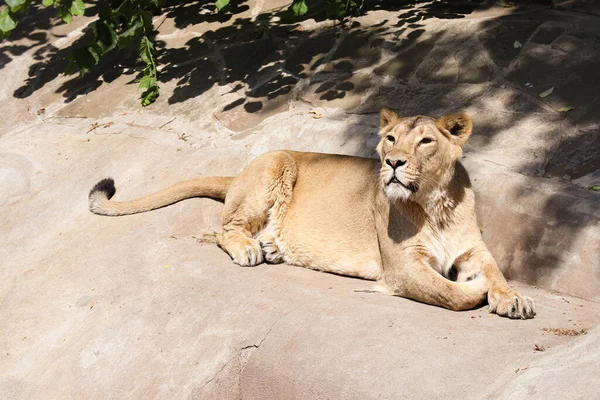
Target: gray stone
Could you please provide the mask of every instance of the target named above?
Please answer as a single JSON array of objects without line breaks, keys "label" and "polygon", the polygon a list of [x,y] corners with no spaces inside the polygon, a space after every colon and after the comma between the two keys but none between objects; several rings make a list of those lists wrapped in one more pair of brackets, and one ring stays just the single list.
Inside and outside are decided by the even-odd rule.
[{"label": "gray stone", "polygon": [[231,33],[240,30],[239,26],[245,21],[249,20],[252,16],[252,7],[256,7],[258,1],[250,0],[240,4],[232,4],[233,6],[230,13],[216,13],[214,3],[192,2],[183,3],[166,8],[165,12],[166,18],[161,22],[160,29],[160,35],[177,35],[182,32],[191,33],[198,35],[209,35],[217,31]]},{"label": "gray stone", "polygon": [[531,41],[535,43],[547,45],[551,44],[554,40],[558,38],[565,30],[565,28],[561,26],[544,25],[539,28],[531,38]]},{"label": "gray stone", "polygon": [[598,377],[600,373],[600,354],[597,350],[600,345],[600,329],[596,328],[575,342],[562,346],[556,351],[541,358],[535,362],[508,384],[491,394],[492,398],[513,400],[526,399],[540,399],[559,398],[582,399],[589,398],[591,393],[596,393],[598,388]]},{"label": "gray stone", "polygon": [[419,66],[416,75],[421,82],[428,83],[482,83],[492,79],[492,69],[488,64],[484,49],[476,39],[457,39],[449,32],[444,40],[431,51]]},{"label": "gray stone", "polygon": [[348,73],[352,73],[358,70],[375,66],[379,61],[381,57],[381,51],[380,47],[384,40],[363,30],[353,30],[345,37],[331,57],[328,63],[323,67],[322,71],[327,72]]},{"label": "gray stone", "polygon": [[[139,69],[121,54],[81,81],[60,75],[71,43],[79,41],[90,19],[76,19],[73,25],[56,25],[50,9],[35,9],[20,20],[20,32],[0,44],[0,100],[4,109],[0,125],[0,342],[0,398],[278,398],[433,398],[592,398],[597,395],[598,327],[600,320],[600,193],[588,189],[600,181],[597,103],[598,17],[525,5],[505,7],[481,2],[398,4],[372,11],[343,28],[326,21],[273,25],[290,3],[243,2],[232,17],[213,15],[210,3],[186,4],[180,10],[170,9],[157,37],[161,56],[161,95],[151,107],[140,108],[136,78]],[[405,115],[439,115],[466,110],[476,126],[463,158],[477,196],[477,213],[486,244],[516,288],[535,299],[539,312],[534,320],[512,321],[488,315],[486,308],[456,313],[407,300],[369,292],[373,283],[284,265],[239,269],[213,242],[220,225],[221,202],[195,198],[149,213],[117,218],[98,217],[87,211],[87,192],[101,177],[112,176],[117,182],[116,200],[129,200],[183,179],[204,175],[235,175],[257,155],[276,148],[375,157],[380,108],[390,105]],[[347,62],[363,72],[326,72],[329,60]],[[555,92],[543,99],[538,94],[553,85]],[[575,111],[557,112],[561,106],[575,106]],[[341,33],[354,38],[339,42]]]},{"label": "gray stone", "polygon": [[[600,248],[600,196],[588,190],[575,189],[569,184],[561,184],[516,174],[507,179],[506,169],[484,156],[468,154],[464,162],[469,171],[478,199],[478,216],[485,241],[504,272],[511,279],[527,282],[536,286],[550,288],[558,292],[575,294],[599,302],[600,279],[596,273],[598,267]],[[577,263],[577,270],[571,267]]]},{"label": "gray stone", "polygon": [[[510,382],[515,370],[535,362],[534,343],[548,348],[548,353],[571,338],[546,333],[542,328],[589,328],[600,322],[599,305],[574,298],[557,296],[531,287],[519,287],[538,301],[538,317],[525,322],[489,317],[485,308],[459,314],[398,298],[364,292],[372,283],[283,265],[239,269],[213,244],[203,244],[205,234],[218,229],[221,204],[205,199],[191,200],[151,213],[119,218],[98,217],[87,212],[86,192],[97,179],[111,174],[117,181],[117,199],[129,199],[157,189],[179,179],[208,174],[233,174],[245,163],[224,147],[176,150],[182,145],[178,136],[158,129],[131,127],[120,134],[113,126],[85,134],[89,119],[61,119],[29,127],[27,135],[16,132],[3,136],[2,145],[31,162],[19,168],[32,173],[27,195],[0,210],[1,219],[15,228],[2,233],[1,259],[10,261],[9,268],[2,268],[3,345],[1,391],[9,398],[63,397],[75,392],[83,396],[110,396],[117,391],[132,396],[282,398],[328,398],[415,397],[421,395],[436,398],[463,396],[478,398],[489,389],[489,381]],[[431,368],[426,381],[417,379],[425,368],[444,359],[448,368]],[[461,382],[471,379],[467,394]]]},{"label": "gray stone", "polygon": [[[322,75],[317,75],[312,83],[307,87],[303,88],[301,98],[312,105],[320,107],[337,108],[348,110],[355,108],[360,105],[365,94],[370,86],[370,74],[358,73],[351,75],[342,75],[334,77],[329,77]],[[329,79],[323,81],[324,77]]]},{"label": "gray stone", "polygon": [[542,100],[555,109],[568,106],[575,108],[564,114],[567,118],[584,126],[595,124],[597,116],[594,110],[588,107],[589,104],[596,104],[600,97],[600,82],[597,78],[598,62],[600,55],[600,44],[590,38],[597,36],[597,31],[580,31],[564,34],[557,39],[549,46],[532,46],[520,55],[507,78],[523,88],[528,81],[535,86],[524,90],[535,96],[553,86],[555,91],[549,96]]},{"label": "gray stone", "polygon": [[414,71],[421,63],[429,53],[435,44],[434,40],[430,39],[419,42],[407,51],[400,54],[379,67],[375,71],[376,73],[393,77],[406,82]]},{"label": "gray stone", "polygon": [[593,15],[600,16],[600,5],[594,0],[552,0],[552,8],[560,10],[566,10],[589,14]]},{"label": "gray stone", "polygon": [[556,146],[556,148],[546,167],[545,171],[548,176],[558,177],[568,175],[573,179],[577,179],[600,169],[600,160],[597,155],[600,154],[600,134],[594,130],[592,131],[583,131],[577,136],[563,142],[560,146]]},{"label": "gray stone", "polygon": [[540,24],[540,22],[535,20],[507,20],[498,22],[488,29],[478,34],[479,39],[486,49],[492,61],[500,68],[507,68],[511,62],[515,60],[522,49],[513,47],[516,40],[524,44],[527,40]]},{"label": "gray stone", "polygon": [[248,88],[253,89],[266,77],[271,76],[275,73],[280,71],[283,65],[283,60],[281,52],[283,51],[283,44],[272,38],[268,38],[247,43],[230,45],[224,49],[225,77],[227,83],[233,83],[242,82]]},{"label": "gray stone", "polygon": [[330,30],[320,31],[310,36],[298,45],[294,49],[285,60],[285,69],[296,76],[305,78],[313,75],[318,67],[323,64],[328,53],[333,47],[339,34],[338,30],[332,29]]},{"label": "gray stone", "polygon": [[245,97],[239,97],[215,113],[216,118],[228,128],[233,131],[239,132],[247,130],[255,127],[264,120],[269,117],[287,110],[292,95],[292,91],[298,79],[285,74],[279,74],[274,78],[265,83],[253,90],[247,93]]}]

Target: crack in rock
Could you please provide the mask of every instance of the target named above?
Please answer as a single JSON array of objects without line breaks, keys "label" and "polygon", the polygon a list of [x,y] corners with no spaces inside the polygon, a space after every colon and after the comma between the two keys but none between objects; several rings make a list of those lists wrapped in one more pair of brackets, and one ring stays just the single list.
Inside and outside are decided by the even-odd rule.
[{"label": "crack in rock", "polygon": [[264,336],[259,342],[258,344],[252,344],[241,348],[240,351],[251,348],[255,348],[258,349],[263,343],[267,338],[273,330],[275,326],[279,323],[280,320],[299,309],[303,305],[299,305],[293,309],[283,314],[273,322],[273,323],[267,332]]},{"label": "crack in rock", "polygon": [[245,367],[245,364],[248,362],[250,355],[244,357],[245,350],[252,349],[258,349],[262,345],[278,323],[285,317],[289,315],[294,312],[302,306],[301,304],[291,310],[287,311],[274,321],[267,332],[257,344],[253,344],[242,347],[237,351],[237,355],[225,363],[214,375],[214,376],[204,383],[200,389],[200,391],[204,390],[210,383],[217,379],[220,374],[233,362],[239,362],[238,379],[239,382],[241,374]]}]

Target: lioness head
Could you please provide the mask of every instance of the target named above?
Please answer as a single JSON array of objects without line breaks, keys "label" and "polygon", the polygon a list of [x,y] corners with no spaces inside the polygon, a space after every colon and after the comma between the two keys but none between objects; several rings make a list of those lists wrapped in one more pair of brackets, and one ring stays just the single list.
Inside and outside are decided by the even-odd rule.
[{"label": "lioness head", "polygon": [[377,148],[382,164],[380,172],[380,179],[389,200],[405,200],[411,198],[418,198],[432,192],[448,183],[454,173],[455,162],[462,156],[462,147],[466,142],[472,131],[472,121],[467,115],[462,113],[449,115],[438,118],[424,116],[402,117],[390,109],[384,108],[381,113],[380,141]]}]

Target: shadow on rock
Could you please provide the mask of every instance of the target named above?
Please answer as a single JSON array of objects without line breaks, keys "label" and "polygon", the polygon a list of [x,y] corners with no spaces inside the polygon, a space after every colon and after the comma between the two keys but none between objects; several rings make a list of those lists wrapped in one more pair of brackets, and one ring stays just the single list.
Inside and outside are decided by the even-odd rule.
[{"label": "shadow on rock", "polygon": [[[383,106],[395,108],[403,115],[422,114],[436,116],[463,110],[474,119],[475,131],[467,149],[478,154],[484,161],[523,175],[556,177],[585,187],[600,177],[600,139],[598,114],[590,105],[600,102],[600,82],[597,78],[600,44],[597,40],[600,30],[597,17],[562,13],[548,8],[550,3],[498,6],[492,2],[476,1],[392,2],[365,1],[365,14],[342,24],[321,20],[290,21],[286,3],[254,16],[250,2],[237,2],[227,14],[214,13],[214,3],[196,1],[169,7],[164,13],[175,29],[199,29],[176,44],[168,34],[158,36],[157,46],[163,86],[174,85],[172,93],[164,92],[167,105],[175,105],[199,97],[216,86],[232,98],[213,113],[231,131],[245,132],[255,128],[267,118],[287,109],[292,101],[299,100],[314,107],[330,108],[362,127],[341,134],[367,144],[377,127],[377,114]],[[525,279],[534,283],[544,275],[544,268],[554,268],[574,244],[579,232],[594,223],[593,219],[585,220],[570,212],[575,186],[569,185],[569,189],[551,196],[541,213],[559,225],[564,239],[552,250],[544,240],[544,232],[549,226],[535,222],[525,230],[520,245],[528,263],[537,267]],[[106,58],[105,64],[81,80],[71,79],[56,90],[69,101],[125,74],[130,74],[132,84],[139,67],[135,58],[113,57]],[[40,42],[29,74],[30,78],[15,93],[15,97],[27,97],[57,77],[64,68],[69,52]],[[19,44],[0,54],[0,67],[28,48]],[[39,42],[43,38],[32,27],[24,23],[22,35]],[[550,88],[554,90],[548,98],[538,96]],[[475,12],[482,13],[483,18],[470,19]],[[317,12],[323,3],[310,10]]]}]

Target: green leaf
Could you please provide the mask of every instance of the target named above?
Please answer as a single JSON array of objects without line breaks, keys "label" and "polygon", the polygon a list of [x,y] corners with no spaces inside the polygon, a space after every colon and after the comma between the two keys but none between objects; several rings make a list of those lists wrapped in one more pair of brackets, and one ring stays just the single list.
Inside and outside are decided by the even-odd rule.
[{"label": "green leaf", "polygon": [[135,36],[137,32],[137,30],[141,28],[143,25],[142,21],[138,19],[136,19],[134,23],[126,30],[119,35],[119,38],[130,38]]},{"label": "green leaf", "polygon": [[138,48],[138,54],[146,64],[153,64],[152,54],[154,50],[154,46],[147,36],[143,36],[140,41]]},{"label": "green leaf", "polygon": [[141,96],[141,102],[143,106],[147,106],[155,101],[159,94],[159,89],[157,83],[157,72],[154,57],[154,45],[147,35],[143,35],[140,39],[138,47],[138,53],[146,65],[143,71],[144,76],[140,81],[139,87],[145,89]]},{"label": "green leaf", "polygon": [[68,64],[63,73],[64,76],[71,74],[72,70],[74,65],[76,65],[75,61],[73,57],[70,57]]},{"label": "green leaf", "polygon": [[308,6],[306,5],[305,0],[294,0],[294,1],[291,6],[292,13],[296,16],[298,17],[302,16],[306,14],[308,10]]},{"label": "green leaf", "polygon": [[64,8],[60,8],[57,14],[57,17],[61,18],[62,21],[68,24],[72,22],[72,18],[73,18],[72,14],[68,10]]},{"label": "green leaf", "polygon": [[219,12],[229,5],[230,1],[231,0],[217,0],[215,4],[216,7]]},{"label": "green leaf", "polygon": [[94,59],[92,60],[90,68],[96,65],[98,62],[102,53],[102,49],[97,46],[98,45],[93,45],[89,47],[88,46],[87,50],[89,54]]},{"label": "green leaf", "polygon": [[592,185],[590,189],[594,191],[600,191],[600,185]]},{"label": "green leaf", "polygon": [[97,11],[97,15],[101,21],[102,20],[108,21],[112,19],[113,14],[113,10],[108,3],[109,2],[102,1],[96,3]]},{"label": "green leaf", "polygon": [[85,5],[83,1],[84,0],[72,0],[71,5],[69,9],[70,13],[74,16],[79,16],[84,15],[85,9]]},{"label": "green leaf", "polygon": [[53,0],[43,0],[42,3],[45,7],[50,7],[54,5],[55,1]]},{"label": "green leaf", "polygon": [[119,35],[118,40],[118,47],[123,48],[127,47],[133,38],[139,34],[141,29],[143,25],[142,21],[136,17],[134,23],[126,30]]},{"label": "green leaf", "polygon": [[72,58],[77,66],[79,67],[81,76],[85,75],[88,71],[96,65],[99,59],[99,55],[96,50],[91,47],[83,47],[85,48],[74,49],[72,53]]},{"label": "green leaf", "polygon": [[142,99],[142,106],[146,106],[153,103],[155,101],[159,94],[159,90],[158,86],[155,85],[142,93],[141,97]]},{"label": "green leaf", "polygon": [[97,39],[96,43],[101,51],[102,55],[108,52],[116,47],[118,43],[118,36],[116,32],[107,22],[103,21],[97,21],[94,26],[94,30]]},{"label": "green leaf", "polygon": [[342,19],[346,16],[348,9],[350,5],[351,1],[343,0],[328,0],[326,9],[326,13],[329,18]]},{"label": "green leaf", "polygon": [[28,4],[27,0],[5,0],[5,2],[8,6],[9,7],[11,12],[25,11],[24,10]]},{"label": "green leaf", "polygon": [[152,15],[150,12],[143,10],[139,10],[140,15],[145,29],[148,32],[152,31],[153,27],[152,19]]},{"label": "green leaf", "polygon": [[567,112],[574,109],[574,107],[569,106],[566,106],[559,108],[558,111],[563,112]]},{"label": "green leaf", "polygon": [[0,33],[5,36],[13,30],[16,26],[16,22],[8,9],[4,9],[4,10],[0,12]]},{"label": "green leaf", "polygon": [[552,87],[545,91],[539,94],[540,99],[541,98],[544,98],[548,96],[553,93],[554,89],[554,86],[552,86]]},{"label": "green leaf", "polygon": [[[128,0],[123,0],[121,4],[117,7],[113,9],[109,7],[109,10],[112,10],[112,15],[114,16],[118,15],[123,14],[126,8],[130,5],[130,1]],[[100,3],[103,4],[105,3]],[[109,18],[104,18],[107,19]]]},{"label": "green leaf", "polygon": [[160,7],[159,2],[158,0],[141,0],[145,3],[145,7],[143,8],[153,9],[153,8],[157,9]]},{"label": "green leaf", "polygon": [[515,49],[517,48],[521,48],[522,46],[521,42],[517,40],[515,40],[513,44],[513,45]]},{"label": "green leaf", "polygon": [[155,77],[149,76],[145,76],[140,80],[139,84],[139,88],[145,89],[149,89],[154,86],[156,85],[157,80]]}]

